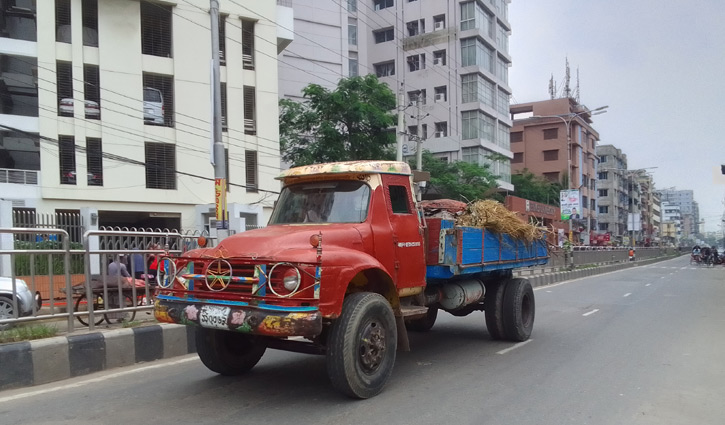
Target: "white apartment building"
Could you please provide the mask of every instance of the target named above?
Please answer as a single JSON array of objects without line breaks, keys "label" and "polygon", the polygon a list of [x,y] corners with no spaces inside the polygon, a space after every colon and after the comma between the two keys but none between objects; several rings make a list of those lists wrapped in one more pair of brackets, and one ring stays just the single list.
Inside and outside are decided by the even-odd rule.
[{"label": "white apartment building", "polygon": [[[407,140],[403,148],[405,156],[415,156],[417,137],[423,139],[423,147],[438,157],[449,161],[460,160],[490,165],[492,172],[500,176],[499,184],[503,189],[513,190],[510,180],[510,132],[509,99],[512,92],[508,84],[508,69],[512,61],[508,51],[508,40],[511,30],[507,13],[509,0],[460,0],[450,1],[416,0],[323,0],[313,2],[292,0],[295,17],[295,40],[280,60],[280,97],[299,98],[301,89],[309,83],[316,83],[332,89],[342,77],[374,73],[396,93],[404,95]],[[496,160],[488,159],[490,154],[500,154]]]},{"label": "white apartment building", "polygon": [[[214,215],[214,172],[210,160],[211,36],[208,0],[0,0],[0,197],[16,210],[50,214],[79,212],[94,224],[104,226],[203,229]],[[292,9],[273,1],[227,0],[221,2],[220,35],[223,129],[229,187],[227,195],[230,217],[238,226],[265,224],[278,190],[279,161],[277,56],[293,39]]]}]

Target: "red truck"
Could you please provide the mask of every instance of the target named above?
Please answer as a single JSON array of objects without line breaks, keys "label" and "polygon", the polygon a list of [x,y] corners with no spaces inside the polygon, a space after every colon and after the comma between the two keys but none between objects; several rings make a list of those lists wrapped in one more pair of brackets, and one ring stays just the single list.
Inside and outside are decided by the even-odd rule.
[{"label": "red truck", "polygon": [[484,310],[488,332],[492,338],[524,342],[531,334],[535,312],[534,293],[528,280],[512,278],[513,268],[545,264],[549,257],[544,239],[529,243],[479,228],[455,226],[452,220],[425,217],[416,200],[412,171],[406,163],[390,161],[359,161],[305,166],[286,170],[279,177],[284,184],[267,227],[230,236],[211,248],[202,248],[162,260],[157,278],[160,290],[155,307],[155,317],[160,321],[194,326],[197,354],[209,369],[223,375],[240,375],[255,366],[267,348],[326,355],[328,375],[334,387],[351,397],[366,398],[379,394],[391,374],[397,350],[409,350],[407,330],[426,331],[433,326],[439,309],[461,316]]}]

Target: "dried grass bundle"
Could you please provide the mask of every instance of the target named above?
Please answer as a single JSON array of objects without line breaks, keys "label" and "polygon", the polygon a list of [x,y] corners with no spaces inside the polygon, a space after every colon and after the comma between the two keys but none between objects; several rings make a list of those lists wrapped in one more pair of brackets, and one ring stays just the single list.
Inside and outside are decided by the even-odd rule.
[{"label": "dried grass bundle", "polygon": [[505,208],[505,206],[494,200],[479,200],[468,204],[466,210],[456,218],[456,225],[460,226],[481,227],[496,233],[503,233],[511,235],[515,239],[530,242],[542,238],[547,230],[546,228],[524,222],[513,212]]}]

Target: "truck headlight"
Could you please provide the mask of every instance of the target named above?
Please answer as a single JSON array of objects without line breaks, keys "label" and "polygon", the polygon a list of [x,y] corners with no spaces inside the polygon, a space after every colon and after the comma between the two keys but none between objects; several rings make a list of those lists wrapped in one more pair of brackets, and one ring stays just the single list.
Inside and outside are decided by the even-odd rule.
[{"label": "truck headlight", "polygon": [[276,263],[269,271],[269,283],[268,288],[273,294],[279,297],[290,297],[296,293],[299,289],[301,281],[301,275],[299,270],[294,264],[288,263]]},{"label": "truck headlight", "polygon": [[283,286],[290,292],[295,290],[299,285],[299,278],[296,274],[294,275],[289,275],[284,277],[283,280]]}]

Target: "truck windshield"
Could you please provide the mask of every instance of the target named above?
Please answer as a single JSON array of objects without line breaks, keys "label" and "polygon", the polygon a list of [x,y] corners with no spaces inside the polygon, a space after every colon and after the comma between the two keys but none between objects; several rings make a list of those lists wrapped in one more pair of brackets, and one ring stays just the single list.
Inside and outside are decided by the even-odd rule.
[{"label": "truck windshield", "polygon": [[370,187],[363,182],[355,181],[330,181],[326,182],[303,183],[284,187],[271,217],[269,224],[320,223],[361,223],[367,218],[370,194]]}]

